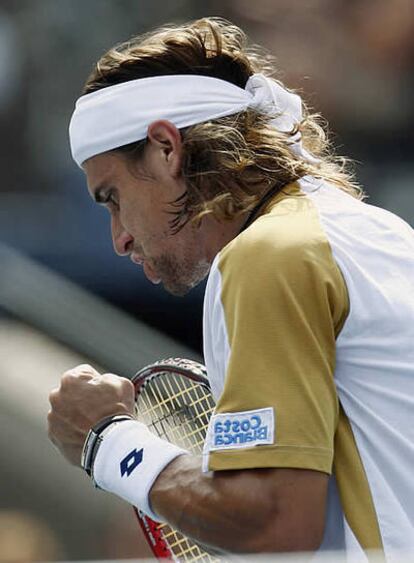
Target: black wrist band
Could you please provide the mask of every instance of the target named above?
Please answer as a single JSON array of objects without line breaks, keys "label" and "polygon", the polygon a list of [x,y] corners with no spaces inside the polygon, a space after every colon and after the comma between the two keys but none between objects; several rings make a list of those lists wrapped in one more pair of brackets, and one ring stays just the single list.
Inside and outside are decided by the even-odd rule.
[{"label": "black wrist band", "polygon": [[106,429],[113,424],[123,421],[136,419],[131,414],[119,414],[105,417],[93,426],[88,433],[83,448],[81,458],[81,466],[91,478],[93,475],[93,463],[101,441],[100,437],[102,433]]}]

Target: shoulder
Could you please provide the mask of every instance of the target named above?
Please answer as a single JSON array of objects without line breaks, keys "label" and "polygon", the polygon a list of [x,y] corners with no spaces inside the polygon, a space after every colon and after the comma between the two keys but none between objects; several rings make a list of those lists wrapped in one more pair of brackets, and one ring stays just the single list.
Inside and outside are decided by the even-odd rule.
[{"label": "shoulder", "polygon": [[[326,326],[333,326],[329,330],[338,334],[342,328],[349,311],[349,296],[343,275],[333,255],[331,247],[321,223],[318,211],[310,198],[300,195],[282,199],[241,234],[230,242],[217,256],[212,269],[205,300],[206,311],[218,310],[225,316],[227,325],[238,323],[242,317],[264,319],[268,308],[283,318],[306,317],[321,325],[324,317]],[[272,319],[272,327],[274,323],[274,313]]]},{"label": "shoulder", "polygon": [[318,212],[312,201],[305,195],[299,194],[281,199],[265,214],[259,217],[249,228],[234,239],[221,251],[215,265],[222,276],[227,278],[236,274],[240,280],[245,276],[249,277],[257,273],[267,272],[267,276],[278,278],[282,277],[286,274],[292,275],[301,271],[321,267],[331,269],[334,265],[328,240],[321,225]]}]

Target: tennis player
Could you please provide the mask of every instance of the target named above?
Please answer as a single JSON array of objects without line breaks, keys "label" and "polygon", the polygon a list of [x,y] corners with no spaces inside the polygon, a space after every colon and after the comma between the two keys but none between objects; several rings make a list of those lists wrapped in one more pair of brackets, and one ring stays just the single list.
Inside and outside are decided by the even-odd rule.
[{"label": "tennis player", "polygon": [[143,266],[147,278],[174,294],[183,295],[208,275],[204,315],[205,361],[217,407],[209,427],[202,461],[151,434],[143,424],[133,420],[134,394],[131,382],[112,374],[101,375],[89,366],[78,366],[64,375],[60,387],[50,393],[49,436],[69,461],[79,466],[85,440],[92,425],[100,441],[92,460],[82,464],[98,486],[122,497],[157,520],[165,520],[202,543],[230,552],[269,552],[340,549],[363,559],[370,548],[383,551],[389,560],[393,550],[414,549],[414,230],[393,214],[366,204],[350,173],[330,153],[324,133],[299,96],[272,78],[272,60],[246,46],[244,32],[227,22],[210,18],[163,28],[109,50],[96,65],[76,105],[69,130],[73,158],[85,172],[91,197],[110,211],[114,251]]}]

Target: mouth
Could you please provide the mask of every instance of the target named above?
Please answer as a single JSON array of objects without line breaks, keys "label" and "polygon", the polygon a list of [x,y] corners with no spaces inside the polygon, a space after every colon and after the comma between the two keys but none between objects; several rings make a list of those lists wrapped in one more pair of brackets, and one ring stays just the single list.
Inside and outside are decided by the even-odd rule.
[{"label": "mouth", "polygon": [[133,252],[130,256],[131,261],[135,264],[143,266],[143,269],[146,277],[154,284],[158,284],[161,282],[161,278],[158,276],[153,268],[146,259],[143,258],[134,253]]},{"label": "mouth", "polygon": [[161,282],[161,278],[157,275],[155,271],[146,260],[143,264],[143,269],[146,276],[153,284],[158,284]]},{"label": "mouth", "polygon": [[131,261],[135,264],[139,265],[143,265],[144,263],[144,259],[138,256],[137,254],[133,253],[130,256]]}]

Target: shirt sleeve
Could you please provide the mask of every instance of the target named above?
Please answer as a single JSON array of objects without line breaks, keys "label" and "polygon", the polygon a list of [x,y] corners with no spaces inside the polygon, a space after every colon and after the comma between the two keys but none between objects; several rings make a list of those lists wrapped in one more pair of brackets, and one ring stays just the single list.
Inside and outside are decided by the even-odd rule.
[{"label": "shirt sleeve", "polygon": [[[330,473],[332,468],[334,435],[338,419],[338,400],[334,380],[335,358],[335,340],[348,315],[348,298],[346,286],[319,221],[317,212],[309,198],[297,198],[277,206],[276,210],[259,218],[251,227],[227,245],[220,255],[213,273],[218,283],[208,283],[215,295],[206,296],[211,309],[206,311],[211,341],[218,335],[227,342],[227,353],[218,354],[221,365],[216,368],[223,376],[215,412],[210,422],[205,443],[203,464],[204,470],[219,470],[273,467],[305,468]],[[213,347],[209,355],[216,355]]]}]

